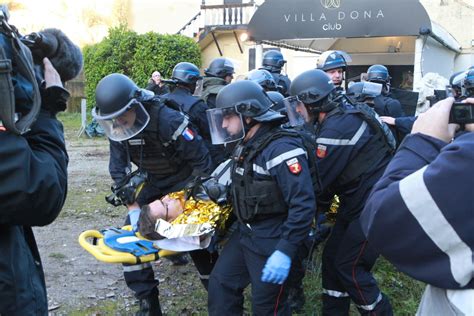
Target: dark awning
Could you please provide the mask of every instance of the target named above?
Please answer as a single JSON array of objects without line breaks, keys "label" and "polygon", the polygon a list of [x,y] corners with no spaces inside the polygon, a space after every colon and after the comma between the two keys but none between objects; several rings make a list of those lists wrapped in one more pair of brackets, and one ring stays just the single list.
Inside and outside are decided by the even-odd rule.
[{"label": "dark awning", "polygon": [[248,26],[248,34],[253,41],[274,41],[298,39],[343,38],[377,37],[394,36],[419,36],[421,28],[431,30],[431,21],[426,11],[420,2],[416,0],[290,0],[266,0],[253,16]]}]

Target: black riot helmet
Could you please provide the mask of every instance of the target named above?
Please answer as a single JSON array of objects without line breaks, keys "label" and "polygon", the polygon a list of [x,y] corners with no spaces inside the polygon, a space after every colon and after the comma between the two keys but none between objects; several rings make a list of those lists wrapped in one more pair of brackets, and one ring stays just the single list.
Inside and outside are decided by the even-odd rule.
[{"label": "black riot helmet", "polygon": [[199,70],[197,66],[191,63],[187,62],[180,62],[173,68],[172,75],[171,79],[178,83],[189,85],[195,85],[198,80],[202,79]]},{"label": "black riot helmet", "polygon": [[323,71],[318,69],[313,69],[304,72],[296,77],[291,84],[290,89],[290,95],[295,96],[302,102],[307,105],[321,106],[317,104],[331,94],[336,88],[329,76]]},{"label": "black riot helmet", "polygon": [[116,73],[107,76],[100,80],[96,88],[96,107],[93,108],[92,115],[101,126],[108,137],[114,141],[122,141],[130,138],[141,132],[148,124],[150,117],[148,113],[141,102],[150,97],[151,92],[146,92],[138,87],[130,78],[122,74]]},{"label": "black riot helmet", "polygon": [[215,58],[209,65],[209,67],[204,70],[206,76],[214,77],[218,77],[223,79],[227,76],[232,76],[235,72],[234,68],[234,64],[229,59],[225,58]]},{"label": "black riot helmet", "polygon": [[465,91],[464,94],[467,97],[473,97],[474,95],[474,69],[467,71],[465,78],[464,79],[464,83],[463,83]]},{"label": "black riot helmet", "polygon": [[273,77],[269,71],[263,69],[259,69],[257,70],[253,70],[248,73],[246,77],[246,79],[254,82],[258,84],[263,87],[266,91],[276,91],[277,89],[277,85]]},{"label": "black riot helmet", "polygon": [[273,104],[271,107],[271,109],[280,113],[283,114],[286,112],[285,107],[284,101],[285,97],[280,93],[276,91],[268,91],[267,94],[273,103]]},{"label": "black riot helmet", "polygon": [[279,73],[284,65],[287,61],[284,58],[281,52],[277,50],[270,50],[266,52],[265,52],[263,56],[262,65],[262,69],[272,72],[277,72]]},{"label": "black riot helmet", "polygon": [[268,121],[282,120],[283,116],[269,108],[274,104],[262,87],[251,81],[241,80],[226,86],[218,93],[216,100],[216,108],[235,108],[238,113],[245,117],[249,117],[259,122],[270,122]]},{"label": "black riot helmet", "polygon": [[325,71],[327,71],[340,68],[344,71],[346,71],[347,63],[352,61],[349,55],[342,51],[338,51],[332,50],[334,51],[327,51],[319,56],[316,68]]},{"label": "black riot helmet", "polygon": [[450,76],[449,83],[450,87],[454,90],[455,96],[456,97],[460,96],[462,93],[462,82],[464,78],[463,77],[461,74],[465,73],[462,71],[454,73],[454,74]]},{"label": "black riot helmet", "polygon": [[374,82],[385,84],[389,83],[391,78],[389,74],[388,69],[383,65],[377,64],[369,67],[367,71],[368,77],[367,81]]},{"label": "black riot helmet", "polygon": [[117,73],[108,75],[100,80],[96,88],[96,105],[101,116],[102,115],[107,115],[119,111],[129,103],[131,99],[135,98],[140,92],[140,88],[130,78],[125,75]]},{"label": "black riot helmet", "polygon": [[[208,119],[211,137],[213,144],[225,144],[239,140],[245,137],[245,133],[253,126],[261,122],[266,122],[281,121],[286,117],[279,113],[271,110],[272,102],[261,86],[254,82],[246,80],[242,80],[230,84],[221,89],[216,98],[216,108],[206,110]],[[249,122],[243,118],[250,118],[253,119]]]}]

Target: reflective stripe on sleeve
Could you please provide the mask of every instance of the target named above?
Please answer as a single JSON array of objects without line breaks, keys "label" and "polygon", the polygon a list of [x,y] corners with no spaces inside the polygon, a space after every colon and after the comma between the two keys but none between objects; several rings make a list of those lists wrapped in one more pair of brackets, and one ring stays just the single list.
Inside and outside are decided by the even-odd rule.
[{"label": "reflective stripe on sleeve", "polygon": [[445,253],[449,258],[451,272],[455,280],[461,287],[466,285],[472,279],[473,273],[473,254],[471,249],[463,241],[448,221],[433,199],[427,187],[423,177],[428,166],[425,166],[400,181],[399,188],[401,196],[406,206],[424,231],[437,247]]},{"label": "reflective stripe on sleeve", "polygon": [[272,168],[277,166],[283,162],[291,158],[293,158],[297,156],[304,155],[307,157],[307,154],[305,150],[301,148],[297,148],[290,151],[283,153],[267,162],[266,165],[267,170],[269,170]]},{"label": "reflective stripe on sleeve", "polygon": [[368,125],[367,122],[363,121],[361,125],[355,134],[351,139],[344,139],[322,138],[317,138],[316,141],[317,144],[331,145],[342,146],[354,145],[358,142],[365,131]]},{"label": "reflective stripe on sleeve", "polygon": [[189,123],[188,117],[184,116],[184,120],[183,121],[177,129],[173,134],[171,138],[172,141],[178,140],[177,139],[184,131],[187,127]]}]

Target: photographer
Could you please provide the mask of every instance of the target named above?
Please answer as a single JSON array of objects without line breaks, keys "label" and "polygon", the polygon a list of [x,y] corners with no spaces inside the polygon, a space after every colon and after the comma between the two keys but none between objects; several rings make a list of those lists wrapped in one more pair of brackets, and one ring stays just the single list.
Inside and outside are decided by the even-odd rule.
[{"label": "photographer", "polygon": [[[404,141],[382,177],[374,187],[361,216],[361,224],[371,246],[382,254],[401,271],[418,280],[428,283],[418,310],[418,315],[472,315],[474,311],[474,271],[473,261],[474,239],[473,187],[474,171],[472,164],[474,160],[474,124],[465,124],[465,132],[452,141],[456,127],[448,123],[454,99],[449,98],[439,102],[426,112],[420,115],[414,125],[411,133]],[[474,104],[474,98],[467,98],[465,102]]]},{"label": "photographer", "polygon": [[[66,198],[68,157],[66,151],[61,123],[56,119],[56,113],[65,109],[69,94],[63,87],[62,80],[71,79],[62,67],[64,58],[79,57],[75,69],[82,68],[82,57],[78,48],[61,33],[35,34],[44,39],[48,37],[62,41],[64,38],[68,43],[61,42],[62,48],[55,50],[55,54],[45,53],[38,55],[42,48],[34,45],[39,42],[29,43],[39,50],[32,50],[36,63],[34,68],[31,51],[20,41],[15,28],[10,26],[7,21],[8,12],[3,5],[0,9],[0,65],[2,69],[0,76],[0,86],[2,101],[0,108],[0,154],[1,158],[0,171],[0,200],[2,204],[0,211],[0,296],[0,315],[48,315],[46,288],[42,264],[31,227],[49,225],[58,215]],[[71,54],[59,56],[70,48],[77,51]]]}]

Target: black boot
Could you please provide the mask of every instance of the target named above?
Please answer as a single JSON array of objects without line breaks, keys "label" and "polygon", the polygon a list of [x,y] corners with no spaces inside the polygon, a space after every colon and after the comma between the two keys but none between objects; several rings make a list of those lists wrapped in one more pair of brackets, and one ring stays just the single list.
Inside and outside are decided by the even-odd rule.
[{"label": "black boot", "polygon": [[166,259],[170,261],[171,261],[173,266],[180,266],[185,265],[189,263],[189,261],[187,258],[187,257],[186,253],[179,253],[177,254],[164,257]]},{"label": "black boot", "polygon": [[136,314],[136,316],[162,316],[161,307],[159,301],[158,295],[154,294],[142,299],[140,299],[139,304],[139,310]]},{"label": "black boot", "polygon": [[291,309],[292,313],[302,313],[305,302],[305,297],[304,290],[302,286],[296,286],[298,287],[293,287],[289,289],[288,299],[287,301]]}]

